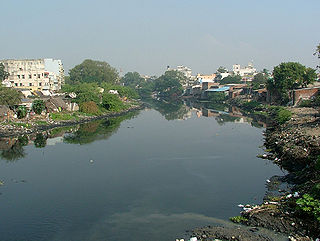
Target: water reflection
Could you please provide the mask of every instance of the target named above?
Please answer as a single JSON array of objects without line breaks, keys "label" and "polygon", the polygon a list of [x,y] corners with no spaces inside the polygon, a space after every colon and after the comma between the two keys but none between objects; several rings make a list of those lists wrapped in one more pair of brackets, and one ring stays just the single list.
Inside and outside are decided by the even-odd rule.
[{"label": "water reflection", "polygon": [[249,123],[253,126],[259,128],[266,128],[267,120],[261,116],[251,115],[249,116],[244,114],[239,108],[225,104],[221,103],[203,102],[194,102],[189,100],[178,102],[171,103],[169,102],[155,100],[151,100],[147,102],[149,106],[156,110],[168,120],[185,120],[191,118],[192,113],[196,113],[197,117],[214,117],[219,125],[223,125],[228,122],[239,123]]},{"label": "water reflection", "polygon": [[53,145],[59,142],[63,142],[73,144],[86,144],[94,142],[96,140],[107,139],[117,131],[122,121],[130,119],[136,116],[139,112],[132,112],[125,115],[113,118],[99,120],[86,123],[74,126],[71,126],[56,128],[40,133],[33,133],[33,134],[16,137],[12,137],[0,138],[0,157],[5,160],[9,162],[13,162],[25,157],[26,153],[24,147],[28,145],[33,145],[37,148],[43,148],[47,145]]}]

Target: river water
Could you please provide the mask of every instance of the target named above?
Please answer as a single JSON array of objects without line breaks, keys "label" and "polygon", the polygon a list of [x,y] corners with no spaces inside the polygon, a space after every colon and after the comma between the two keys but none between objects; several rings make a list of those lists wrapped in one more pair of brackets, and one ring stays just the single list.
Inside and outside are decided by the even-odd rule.
[{"label": "river water", "polygon": [[162,108],[155,109],[147,109],[118,118],[98,121],[70,128],[61,128],[48,133],[50,139],[42,135],[20,138],[6,138],[1,140],[0,180],[4,183],[0,188],[0,241],[23,240],[69,240],[109,240],[113,241],[174,240],[184,234],[186,230],[199,226],[228,223],[228,217],[239,215],[240,209],[237,204],[260,203],[266,191],[266,180],[275,175],[283,175],[282,171],[275,165],[268,161],[257,158],[256,155],[262,153],[263,137],[264,128],[243,117],[222,112],[181,108],[166,111]]}]

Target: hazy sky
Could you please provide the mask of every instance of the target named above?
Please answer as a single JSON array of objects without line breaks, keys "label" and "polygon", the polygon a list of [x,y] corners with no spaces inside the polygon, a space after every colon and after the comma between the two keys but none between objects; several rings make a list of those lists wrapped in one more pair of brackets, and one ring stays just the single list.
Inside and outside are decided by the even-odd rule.
[{"label": "hazy sky", "polygon": [[274,66],[286,61],[296,61],[313,68],[318,64],[318,60],[313,56],[316,46],[320,41],[320,0],[159,0],[10,0],[6,1],[2,0],[0,6],[0,59],[15,58],[35,58],[52,57],[63,61],[66,71],[88,58],[105,61],[124,73],[131,71],[136,71],[142,74],[159,75],[163,73],[167,65],[174,67],[178,65],[185,65],[191,67],[194,73],[212,73],[221,65],[231,69],[233,64],[238,63],[245,66],[251,60],[258,69],[266,68],[272,70]]}]

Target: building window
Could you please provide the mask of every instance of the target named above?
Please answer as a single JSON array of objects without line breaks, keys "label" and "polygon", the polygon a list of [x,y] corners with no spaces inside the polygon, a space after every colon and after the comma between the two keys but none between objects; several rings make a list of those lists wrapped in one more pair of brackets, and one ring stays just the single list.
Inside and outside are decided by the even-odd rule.
[{"label": "building window", "polygon": [[29,73],[29,79],[33,78],[32,77],[31,73],[30,75]]},{"label": "building window", "polygon": [[20,85],[21,86],[23,86],[21,82]]},{"label": "building window", "polygon": [[25,79],[25,75],[22,75],[22,79]]},{"label": "building window", "polygon": [[43,83],[39,82],[39,86],[42,86],[42,84]]},{"label": "building window", "polygon": [[32,86],[32,83],[29,83],[29,86]]},{"label": "building window", "polygon": [[36,77],[36,74],[34,74],[34,77]]},{"label": "building window", "polygon": [[38,74],[38,78],[40,78],[40,74]]},{"label": "building window", "polygon": [[15,86],[18,86],[18,83],[15,83]]},{"label": "building window", "polygon": [[17,75],[18,79],[20,79],[20,75]]}]

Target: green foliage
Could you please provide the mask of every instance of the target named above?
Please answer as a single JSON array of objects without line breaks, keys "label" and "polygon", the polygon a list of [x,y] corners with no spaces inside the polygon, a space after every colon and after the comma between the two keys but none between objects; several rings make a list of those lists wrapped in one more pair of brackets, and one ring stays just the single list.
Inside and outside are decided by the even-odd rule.
[{"label": "green foliage", "polygon": [[276,119],[279,124],[283,124],[289,120],[291,119],[292,115],[292,114],[289,110],[282,108],[284,109],[282,109],[278,111]]},{"label": "green foliage", "polygon": [[260,83],[266,83],[267,79],[267,77],[265,73],[259,73],[255,75],[253,79],[253,82]]},{"label": "green foliage", "polygon": [[233,76],[230,75],[224,78],[220,81],[220,84],[224,85],[227,84],[240,84],[241,82],[241,76],[237,75]]},{"label": "green foliage", "polygon": [[125,106],[124,104],[116,94],[104,93],[102,97],[102,106],[106,109],[110,111],[119,111],[125,108]]},{"label": "green foliage", "polygon": [[227,73],[227,69],[225,67],[221,66],[217,69],[217,73]]},{"label": "green foliage", "polygon": [[318,171],[320,171],[320,157],[319,155],[315,161],[315,169]]},{"label": "green foliage", "polygon": [[166,99],[175,99],[182,95],[183,91],[183,89],[181,83],[185,81],[186,78],[185,75],[180,72],[172,70],[171,71],[167,71],[155,81],[155,90],[159,92],[159,96]]},{"label": "green foliage", "polygon": [[41,114],[42,112],[45,108],[45,104],[43,100],[37,99],[38,100],[34,100],[32,104],[32,110],[37,114]]},{"label": "green foliage", "polygon": [[304,194],[302,198],[299,198],[296,202],[298,209],[301,210],[306,213],[312,215],[320,222],[320,201],[317,199],[308,194]]},{"label": "green foliage", "polygon": [[4,105],[13,106],[21,103],[21,100],[22,96],[23,96],[21,92],[13,88],[9,88],[0,86],[0,105]]},{"label": "green foliage", "polygon": [[5,72],[5,67],[1,62],[0,64],[0,81],[2,81],[6,79],[9,75],[9,74],[6,70]]},{"label": "green foliage", "polygon": [[84,102],[79,105],[80,111],[85,113],[92,114],[99,114],[100,111],[99,108],[95,102],[91,101],[87,102]]},{"label": "green foliage", "polygon": [[115,83],[118,81],[119,77],[117,70],[109,65],[108,63],[100,61],[96,61],[88,59],[86,60],[85,60],[80,64],[76,66],[69,71],[70,81],[72,83],[94,83],[92,82],[99,83],[106,82],[111,83]]},{"label": "green foliage", "polygon": [[241,109],[242,109],[248,112],[253,112],[261,109],[262,108],[262,104],[256,101],[249,101],[251,102],[246,102],[242,104]]},{"label": "green foliage", "polygon": [[235,223],[244,223],[248,221],[248,219],[242,216],[234,216],[236,217],[231,217],[230,220],[231,221]]},{"label": "green foliage", "polygon": [[26,155],[24,151],[23,146],[26,146],[28,143],[28,137],[26,136],[20,136],[16,142],[9,148],[5,150],[3,150],[0,154],[1,158],[11,162],[19,159],[24,157]]},{"label": "green foliage", "polygon": [[208,95],[208,99],[210,102],[219,103],[220,103],[226,100],[227,98],[225,94],[226,93],[218,92],[213,92],[215,93],[211,93]]},{"label": "green foliage", "polygon": [[289,99],[288,94],[289,91],[295,89],[299,87],[305,87],[309,84],[313,83],[316,79],[317,76],[314,69],[310,68],[307,68],[299,63],[293,62],[288,62],[286,63],[282,63],[274,68],[273,75],[274,79],[268,80],[267,87],[270,92],[275,96],[275,101],[282,104],[287,103]]},{"label": "green foliage", "polygon": [[50,113],[50,117],[51,119],[56,121],[67,120],[76,120],[78,119],[77,116],[69,113],[59,112],[55,113]]},{"label": "green foliage", "polygon": [[117,90],[121,98],[122,97],[126,97],[130,99],[138,99],[139,97],[138,93],[131,87],[127,86],[116,85],[107,83],[105,83],[102,85],[102,89],[103,87],[105,93],[109,92],[109,90]]},{"label": "green foliage", "polygon": [[145,80],[145,79],[141,77],[139,73],[137,72],[129,72],[124,75],[125,76],[121,79],[121,83],[122,83],[126,86],[131,86],[129,87],[135,88],[139,86],[146,81]]},{"label": "green foliage", "polygon": [[26,117],[27,113],[27,110],[25,106],[19,106],[16,111],[17,113],[17,117],[20,119]]},{"label": "green foliage", "polygon": [[101,92],[100,94],[100,92],[101,88],[95,83],[80,83],[82,84],[72,85],[67,84],[62,87],[62,91],[65,92],[69,93],[73,92],[78,96],[73,100],[77,103],[80,104],[84,102],[88,102],[92,101],[99,105],[100,101]]}]

